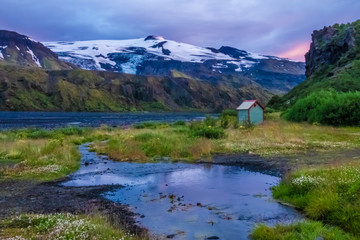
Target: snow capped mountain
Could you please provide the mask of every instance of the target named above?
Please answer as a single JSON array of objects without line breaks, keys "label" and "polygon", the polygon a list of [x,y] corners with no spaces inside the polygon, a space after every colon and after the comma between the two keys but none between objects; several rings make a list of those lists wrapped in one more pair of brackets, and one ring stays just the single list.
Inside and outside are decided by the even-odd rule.
[{"label": "snow capped mountain", "polygon": [[149,36],[144,38],[125,40],[106,40],[84,41],[60,42],[46,42],[43,44],[59,55],[60,59],[64,60],[79,66],[82,68],[92,70],[110,70],[133,74],[138,73],[138,67],[145,61],[169,61],[171,60],[183,62],[200,63],[210,60],[217,60],[222,62],[212,65],[212,70],[219,71],[223,68],[228,68],[228,65],[236,65],[235,71],[241,71],[254,65],[261,59],[268,59],[273,57],[265,56],[227,47],[223,47],[219,49],[199,47],[189,44],[163,39],[165,38],[158,36]]},{"label": "snow capped mountain", "polygon": [[83,41],[55,42],[46,42],[43,44],[59,55],[60,59],[78,66],[83,69],[119,72],[131,74],[161,76],[182,77],[191,78],[215,84],[220,81],[227,81],[234,86],[238,86],[249,83],[249,80],[256,82],[270,91],[279,93],[286,92],[302,81],[304,80],[304,63],[291,61],[273,56],[267,56],[249,52],[231,47],[225,46],[218,49],[201,47],[175,41],[165,39],[159,36],[149,36],[144,38],[125,40],[105,40]]},{"label": "snow capped mountain", "polygon": [[41,67],[47,69],[71,69],[75,67],[65,62],[59,61],[57,54],[56,54],[42,44],[24,35],[18,34],[19,33],[4,30],[0,30],[0,61],[4,61],[8,63],[19,65],[27,67]]}]

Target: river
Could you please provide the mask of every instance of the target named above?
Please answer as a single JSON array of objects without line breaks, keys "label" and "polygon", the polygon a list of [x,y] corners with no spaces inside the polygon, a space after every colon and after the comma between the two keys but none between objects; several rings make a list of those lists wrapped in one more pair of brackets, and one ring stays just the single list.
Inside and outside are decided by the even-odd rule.
[{"label": "river", "polygon": [[8,112],[0,111],[0,129],[27,128],[25,127],[42,128],[52,128],[72,126],[87,127],[97,127],[102,125],[115,126],[121,126],[134,124],[149,121],[161,121],[172,122],[182,120],[188,121],[191,120],[202,120],[206,115],[202,113],[100,113],[78,112]]},{"label": "river", "polygon": [[70,180],[62,184],[66,186],[84,186],[118,184],[124,186],[107,193],[103,196],[115,202],[129,205],[134,212],[138,213],[138,222],[155,234],[175,239],[205,239],[215,237],[222,239],[247,239],[251,230],[256,224],[261,223],[273,225],[277,223],[287,223],[301,219],[301,215],[293,209],[282,205],[273,200],[269,188],[275,185],[280,181],[278,177],[258,172],[249,171],[239,166],[230,166],[206,164],[194,164],[163,162],[151,163],[141,163],[119,162],[112,161],[105,157],[89,151],[88,145],[84,144],[79,147],[82,157],[80,169],[70,176]]}]

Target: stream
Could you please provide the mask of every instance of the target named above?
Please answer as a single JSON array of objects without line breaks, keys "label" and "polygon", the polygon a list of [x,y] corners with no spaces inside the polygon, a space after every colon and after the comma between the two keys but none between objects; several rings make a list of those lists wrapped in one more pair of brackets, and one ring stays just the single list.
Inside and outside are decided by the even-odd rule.
[{"label": "stream", "polygon": [[66,186],[85,186],[118,184],[123,186],[113,191],[105,193],[104,197],[113,201],[128,204],[133,211],[138,214],[138,223],[147,228],[154,234],[174,239],[246,239],[255,225],[261,223],[272,225],[279,223],[289,223],[301,219],[301,215],[294,209],[281,205],[272,199],[271,192],[269,188],[279,183],[280,178],[258,172],[249,171],[239,166],[214,165],[210,164],[194,164],[163,162],[151,163],[112,162],[105,156],[99,156],[95,153],[89,151],[89,144],[84,144],[79,147],[82,157],[80,169],[70,176],[70,180],[62,184]]}]

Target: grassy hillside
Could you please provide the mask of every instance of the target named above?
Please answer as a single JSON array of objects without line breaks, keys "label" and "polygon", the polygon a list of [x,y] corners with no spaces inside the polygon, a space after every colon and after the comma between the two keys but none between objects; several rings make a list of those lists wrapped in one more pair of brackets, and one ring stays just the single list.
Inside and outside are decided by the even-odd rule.
[{"label": "grassy hillside", "polygon": [[307,80],[301,83],[293,89],[287,94],[282,97],[274,97],[269,103],[270,108],[285,109],[294,105],[296,101],[309,95],[314,92],[318,92],[322,90],[334,90],[339,92],[360,91],[360,20],[353,23],[339,25],[337,24],[331,27],[326,27],[319,31],[314,31],[312,38],[312,43],[309,51],[306,55],[306,70]]},{"label": "grassy hillside", "polygon": [[244,85],[236,88],[226,83],[211,84],[184,76],[166,77],[142,76],[105,72],[88,71],[79,69],[73,70],[47,71],[40,68],[25,68],[14,65],[0,65],[0,110],[25,111],[97,111],[101,112],[108,111],[135,111],[139,110],[154,111],[219,111],[225,108],[234,108],[245,99],[258,99],[263,102],[267,102],[273,95],[257,85]]}]

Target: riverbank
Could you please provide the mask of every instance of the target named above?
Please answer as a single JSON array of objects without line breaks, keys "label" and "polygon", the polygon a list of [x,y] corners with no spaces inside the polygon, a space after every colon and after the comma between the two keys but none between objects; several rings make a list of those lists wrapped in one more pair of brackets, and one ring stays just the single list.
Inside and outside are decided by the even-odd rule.
[{"label": "riverbank", "polygon": [[[209,119],[202,123],[193,123],[177,122],[172,124],[166,123],[154,123],[140,124],[126,129],[120,128],[104,127],[89,129],[76,127],[50,130],[34,129],[13,130],[0,132],[0,184],[9,191],[0,193],[5,197],[1,202],[1,209],[14,209],[5,213],[1,213],[3,218],[14,215],[32,212],[49,214],[62,211],[83,214],[88,214],[95,209],[103,214],[99,209],[112,208],[98,195],[107,188],[101,190],[96,188],[69,188],[52,185],[50,189],[47,184],[41,183],[55,180],[66,176],[79,168],[80,160],[77,145],[87,142],[93,142],[92,150],[107,155],[114,160],[125,161],[155,162],[159,160],[194,162],[207,162],[219,164],[236,164],[277,175],[282,174],[287,176],[280,185],[279,190],[291,182],[299,170],[305,175],[317,168],[330,169],[357,164],[360,144],[360,128],[338,128],[305,124],[292,123],[281,120],[277,117],[273,117],[260,126],[238,126],[230,119],[226,122],[216,121]],[[291,199],[302,198],[302,194],[289,196],[291,195],[274,195],[285,202],[294,203]],[[109,218],[126,219],[131,218],[131,213],[124,214],[125,210],[121,207],[122,215],[116,215]],[[124,227],[136,234],[144,230],[133,230],[131,224]],[[77,204],[70,199],[76,199],[81,203],[78,209],[74,208]],[[54,203],[47,210],[41,209],[50,202]],[[311,218],[328,222],[324,217],[327,213],[321,217]],[[37,207],[31,208],[34,199],[38,199]],[[22,183],[24,187],[26,193],[20,191]],[[295,205],[303,210],[305,205]],[[341,215],[347,218],[347,212]],[[69,202],[69,206],[62,205]],[[317,191],[310,194],[319,194]],[[81,201],[78,196],[84,197]],[[93,202],[98,202],[92,207]],[[24,208],[19,207],[22,203]],[[51,195],[50,199],[45,198]]]},{"label": "riverbank", "polygon": [[[40,216],[43,218],[53,218],[60,214],[69,214],[73,217],[76,217],[91,222],[95,219],[102,218],[101,225],[94,228],[99,228],[106,227],[110,233],[113,232],[114,237],[124,239],[147,239],[149,235],[147,230],[137,225],[135,219],[135,215],[127,206],[109,201],[100,195],[104,193],[120,187],[118,186],[103,186],[81,187],[66,187],[59,185],[60,181],[55,181],[43,183],[30,181],[18,180],[16,181],[4,181],[0,182],[0,193],[1,197],[0,206],[0,226],[4,226],[0,234],[0,238],[13,237],[17,233],[24,234],[21,223],[18,227],[16,223],[6,225],[15,216],[21,218],[31,216]],[[36,234],[44,234],[52,229],[45,229]],[[84,234],[88,234],[88,229],[84,229]],[[91,229],[96,232],[99,229]]]}]

